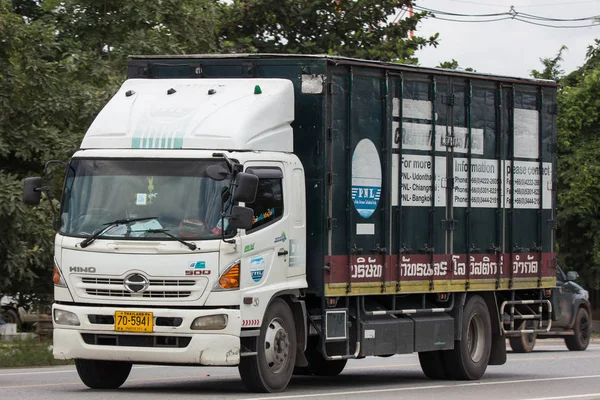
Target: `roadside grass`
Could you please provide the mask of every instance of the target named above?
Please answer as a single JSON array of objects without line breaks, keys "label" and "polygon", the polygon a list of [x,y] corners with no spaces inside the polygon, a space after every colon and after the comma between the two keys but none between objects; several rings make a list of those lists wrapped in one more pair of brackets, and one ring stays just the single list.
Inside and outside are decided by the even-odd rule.
[{"label": "roadside grass", "polygon": [[49,339],[42,339],[37,338],[7,342],[0,342],[0,368],[30,367],[39,366],[51,366],[72,364],[72,361],[59,360],[55,360],[52,354],[52,341]]}]

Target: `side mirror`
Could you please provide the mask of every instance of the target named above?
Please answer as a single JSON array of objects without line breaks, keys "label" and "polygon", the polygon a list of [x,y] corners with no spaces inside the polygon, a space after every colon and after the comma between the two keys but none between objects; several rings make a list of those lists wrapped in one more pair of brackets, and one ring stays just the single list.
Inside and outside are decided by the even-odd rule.
[{"label": "side mirror", "polygon": [[258,183],[259,179],[256,175],[248,173],[241,172],[237,174],[235,182],[235,190],[233,196],[233,201],[238,202],[251,203],[255,201],[257,191],[258,187]]},{"label": "side mirror", "polygon": [[233,206],[232,211],[229,222],[231,228],[236,229],[248,229],[252,227],[253,214],[254,212],[251,208],[238,206]]},{"label": "side mirror", "polygon": [[228,170],[224,168],[220,165],[211,165],[206,169],[206,173],[210,179],[217,181],[221,181],[227,178],[230,174]]},{"label": "side mirror", "polygon": [[567,274],[567,281],[574,281],[580,277],[576,271],[568,271]]},{"label": "side mirror", "polygon": [[35,206],[40,204],[41,199],[42,177],[31,177],[24,180],[24,184],[23,201],[26,205]]}]

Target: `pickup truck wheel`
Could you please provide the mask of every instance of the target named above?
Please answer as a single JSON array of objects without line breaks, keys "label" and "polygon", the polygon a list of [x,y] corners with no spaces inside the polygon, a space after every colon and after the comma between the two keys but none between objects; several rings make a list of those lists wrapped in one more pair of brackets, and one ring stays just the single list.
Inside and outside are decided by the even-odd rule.
[{"label": "pickup truck wheel", "polygon": [[589,314],[587,310],[583,308],[579,308],[576,317],[574,325],[574,336],[565,336],[565,343],[568,349],[572,351],[581,351],[586,350],[588,346],[590,341],[591,333],[591,327]]},{"label": "pickup truck wheel", "polygon": [[79,377],[85,385],[92,389],[117,389],[126,381],[130,373],[132,367],[131,363],[126,362],[95,360],[75,359],[75,364]]},{"label": "pickup truck wheel", "polygon": [[444,380],[449,378],[444,361],[443,351],[439,350],[438,351],[420,352],[418,353],[419,359],[420,364],[423,372],[428,378],[436,380]]},{"label": "pickup truck wheel", "polygon": [[238,368],[243,382],[250,391],[266,393],[283,391],[287,386],[293,373],[296,356],[296,332],[292,313],[288,305],[281,299],[275,299],[271,304],[265,314],[259,336],[253,340],[251,344],[252,350],[258,353],[254,356],[242,357]]},{"label": "pickup truck wheel", "polygon": [[487,367],[491,352],[491,321],[488,309],[484,300],[479,295],[475,295],[469,298],[464,308],[462,326],[462,340],[455,342],[454,349],[444,352],[444,359],[447,371],[451,378],[461,380],[476,380],[481,378]]},{"label": "pickup truck wheel", "polygon": [[316,376],[322,376],[333,377],[339,375],[343,370],[347,364],[347,360],[326,360],[318,349],[319,345],[319,337],[310,337],[307,346],[305,354],[308,362],[308,370]]},{"label": "pickup truck wheel", "polygon": [[17,324],[17,326],[21,326],[21,322],[18,314],[17,311],[11,308],[7,308],[2,310],[2,320],[6,323],[10,323]]},{"label": "pickup truck wheel", "polygon": [[[516,353],[528,353],[532,351],[535,345],[537,335],[533,333],[528,334],[523,334],[517,337],[509,337],[509,343],[512,350]],[[527,325],[523,322],[520,329],[526,329]]]}]

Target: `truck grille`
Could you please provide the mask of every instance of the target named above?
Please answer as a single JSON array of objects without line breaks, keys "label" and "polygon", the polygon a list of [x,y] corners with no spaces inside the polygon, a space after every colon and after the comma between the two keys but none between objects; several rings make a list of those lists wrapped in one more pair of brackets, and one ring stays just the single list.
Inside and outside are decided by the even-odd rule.
[{"label": "truck grille", "polygon": [[209,281],[207,277],[199,277],[183,279],[173,278],[161,278],[149,277],[148,286],[144,292],[132,293],[127,290],[124,285],[124,277],[75,276],[71,274],[71,279],[73,279],[75,284],[75,289],[79,296],[98,300],[110,298],[115,299],[119,298],[133,301],[144,299],[159,299],[173,302],[178,301],[186,301],[199,299],[202,295]]},{"label": "truck grille", "polygon": [[[193,280],[150,280],[149,282],[150,286],[193,286],[196,282]],[[86,284],[107,285],[123,285],[124,279],[102,278],[94,278],[84,277],[81,282]]]},{"label": "truck grille", "polygon": [[124,297],[133,297],[137,298],[141,297],[146,298],[186,298],[191,295],[191,291],[147,291],[139,294],[133,293],[123,290],[99,289],[86,289],[86,294],[94,296]]}]

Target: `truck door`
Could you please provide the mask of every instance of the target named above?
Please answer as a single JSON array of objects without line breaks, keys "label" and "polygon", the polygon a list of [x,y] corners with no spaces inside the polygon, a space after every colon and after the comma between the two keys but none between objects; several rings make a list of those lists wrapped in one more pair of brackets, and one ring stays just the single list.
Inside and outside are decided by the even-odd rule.
[{"label": "truck door", "polygon": [[247,172],[257,175],[259,179],[259,185],[255,201],[245,205],[253,209],[254,213],[252,228],[248,229],[241,239],[242,262],[241,267],[241,288],[249,288],[282,282],[287,279],[289,260],[289,228],[290,222],[287,197],[286,184],[282,163],[267,162],[257,163],[253,162],[245,165]]},{"label": "truck door", "polygon": [[386,278],[389,230],[386,194],[387,178],[386,163],[388,152],[386,148],[386,106],[384,93],[384,78],[358,74],[350,70],[335,74],[332,79],[339,91],[332,95],[332,132],[335,132],[330,148],[329,202],[330,230],[329,242],[333,265],[329,283],[346,284],[346,291],[351,292],[355,284],[361,285],[364,290],[380,293]]}]

